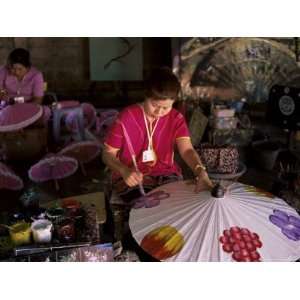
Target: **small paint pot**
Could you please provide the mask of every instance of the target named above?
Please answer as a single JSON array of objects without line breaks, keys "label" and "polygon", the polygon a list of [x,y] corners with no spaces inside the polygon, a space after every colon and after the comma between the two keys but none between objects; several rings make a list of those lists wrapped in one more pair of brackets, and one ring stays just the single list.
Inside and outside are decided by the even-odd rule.
[{"label": "small paint pot", "polygon": [[80,214],[80,210],[81,206],[80,202],[74,199],[70,198],[66,199],[65,198],[62,202],[62,206],[66,211],[67,215],[70,217],[75,217],[79,215]]},{"label": "small paint pot", "polygon": [[25,244],[29,244],[31,240],[31,231],[30,224],[25,222],[18,222],[11,226],[10,227],[9,232],[12,242],[17,246]]},{"label": "small paint pot", "polygon": [[56,223],[58,223],[64,219],[65,210],[63,208],[57,207],[59,208],[51,208],[46,211],[46,215],[48,219],[49,218],[51,222]]},{"label": "small paint pot", "polygon": [[31,224],[31,229],[33,234],[33,238],[35,243],[48,243],[51,241],[52,237],[53,225],[49,220],[44,219],[40,219],[35,221]]},{"label": "small paint pot", "polygon": [[75,239],[75,222],[73,219],[69,218],[65,218],[65,219],[58,223],[56,227],[57,235],[60,242],[73,242]]}]

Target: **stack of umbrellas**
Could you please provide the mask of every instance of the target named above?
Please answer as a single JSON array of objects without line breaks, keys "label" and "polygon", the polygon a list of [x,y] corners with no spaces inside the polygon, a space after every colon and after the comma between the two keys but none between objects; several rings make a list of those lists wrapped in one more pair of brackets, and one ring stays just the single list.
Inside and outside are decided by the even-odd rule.
[{"label": "stack of umbrellas", "polygon": [[[81,105],[83,113],[84,123],[84,128],[87,129],[91,128],[94,124],[96,120],[96,110],[92,104],[88,103],[82,103]],[[78,124],[77,117],[78,119],[78,114],[74,112],[70,111],[65,118],[65,124],[68,130],[74,133],[77,133],[79,129]]]}]

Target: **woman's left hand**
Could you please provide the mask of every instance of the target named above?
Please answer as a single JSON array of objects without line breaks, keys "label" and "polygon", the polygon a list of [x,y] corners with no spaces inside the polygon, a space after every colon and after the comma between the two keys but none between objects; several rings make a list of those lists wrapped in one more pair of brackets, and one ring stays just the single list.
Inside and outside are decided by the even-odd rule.
[{"label": "woman's left hand", "polygon": [[213,184],[209,178],[207,173],[205,170],[201,170],[198,174],[196,178],[196,183],[195,190],[193,190],[197,193],[206,190],[211,190],[213,186]]}]

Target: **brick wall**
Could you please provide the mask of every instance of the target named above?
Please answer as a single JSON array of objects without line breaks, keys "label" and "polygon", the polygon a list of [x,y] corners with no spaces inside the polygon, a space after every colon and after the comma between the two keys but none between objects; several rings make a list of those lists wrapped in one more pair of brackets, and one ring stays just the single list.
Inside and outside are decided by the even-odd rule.
[{"label": "brick wall", "polygon": [[[47,82],[49,90],[56,92],[60,98],[68,99],[72,98],[84,101],[89,101],[100,107],[124,106],[137,101],[141,99],[143,95],[143,87],[142,82],[93,82],[89,80],[89,43],[88,38],[74,37],[65,37],[61,38],[57,37],[33,37],[11,38],[0,38],[0,65],[4,64],[9,53],[14,47],[23,47],[30,51],[32,60],[32,64],[42,71]],[[143,38],[144,71],[145,74],[151,67],[163,64],[171,65],[170,39],[166,38]]]}]

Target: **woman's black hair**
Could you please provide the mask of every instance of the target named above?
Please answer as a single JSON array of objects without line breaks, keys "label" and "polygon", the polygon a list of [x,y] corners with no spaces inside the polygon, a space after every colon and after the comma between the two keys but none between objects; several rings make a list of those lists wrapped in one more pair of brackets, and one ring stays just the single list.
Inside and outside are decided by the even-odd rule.
[{"label": "woman's black hair", "polygon": [[30,55],[29,51],[25,50],[27,49],[20,48],[16,48],[9,54],[7,62],[11,67],[14,64],[20,64],[27,68],[28,68],[31,66]]},{"label": "woman's black hair", "polygon": [[155,100],[164,100],[169,99],[176,100],[180,89],[180,84],[177,78],[169,67],[161,67],[161,68],[157,68],[152,71],[149,77],[146,81],[146,89],[145,94],[146,98],[151,98]]}]

